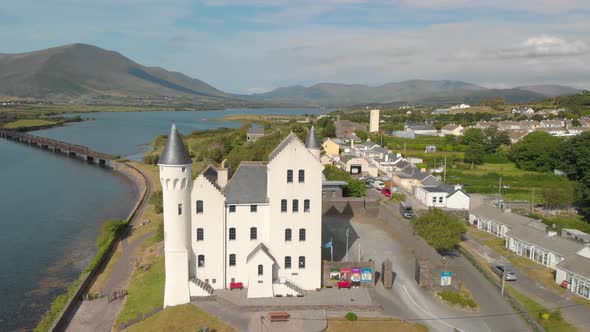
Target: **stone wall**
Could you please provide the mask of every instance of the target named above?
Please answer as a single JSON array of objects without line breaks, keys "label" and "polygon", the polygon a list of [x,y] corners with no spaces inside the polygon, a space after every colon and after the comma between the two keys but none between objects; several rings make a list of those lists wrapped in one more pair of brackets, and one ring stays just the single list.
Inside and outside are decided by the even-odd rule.
[{"label": "stone wall", "polygon": [[379,204],[377,200],[373,198],[363,197],[344,197],[342,198],[328,198],[322,200],[322,213],[326,214],[357,215],[364,215],[374,217],[378,215]]}]

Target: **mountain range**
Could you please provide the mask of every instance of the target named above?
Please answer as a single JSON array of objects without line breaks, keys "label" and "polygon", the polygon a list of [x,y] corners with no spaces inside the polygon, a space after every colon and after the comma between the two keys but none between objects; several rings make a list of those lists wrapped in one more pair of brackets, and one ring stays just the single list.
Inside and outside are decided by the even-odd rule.
[{"label": "mountain range", "polygon": [[475,103],[482,99],[500,97],[509,102],[526,102],[577,93],[581,90],[565,86],[553,85],[538,85],[524,86],[508,89],[490,89],[466,82],[447,80],[412,80],[375,86],[352,84],[320,83],[310,87],[298,86],[279,88],[263,94],[237,95],[223,92],[202,81],[177,72],[168,71],[162,68],[143,66],[116,52],[85,44],[72,44],[63,46],[25,53],[13,54],[0,54],[0,96],[30,97],[55,102],[131,104],[163,104],[167,103],[216,105],[224,107],[294,105],[317,106],[346,106],[370,103],[385,104],[391,103],[406,104],[430,104]]}]

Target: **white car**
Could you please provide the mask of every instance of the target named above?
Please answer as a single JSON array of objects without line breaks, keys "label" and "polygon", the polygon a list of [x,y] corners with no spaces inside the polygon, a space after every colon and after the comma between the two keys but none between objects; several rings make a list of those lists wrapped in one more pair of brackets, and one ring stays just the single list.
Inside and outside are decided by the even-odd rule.
[{"label": "white car", "polygon": [[379,180],[375,180],[373,183],[373,187],[376,189],[380,190],[384,188],[385,187],[385,183],[384,182]]}]

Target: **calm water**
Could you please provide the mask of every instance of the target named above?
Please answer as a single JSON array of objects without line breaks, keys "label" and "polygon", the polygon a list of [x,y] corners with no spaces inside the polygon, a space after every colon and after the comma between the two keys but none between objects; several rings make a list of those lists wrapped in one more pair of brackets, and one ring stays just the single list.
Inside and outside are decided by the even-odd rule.
[{"label": "calm water", "polygon": [[[32,328],[47,309],[53,298],[64,291],[68,284],[75,279],[95,253],[94,243],[102,221],[111,218],[125,218],[137,196],[131,183],[125,178],[111,171],[88,164],[80,160],[0,138],[0,279],[0,331]],[[98,151],[139,159],[149,149],[148,145],[156,135],[168,133],[173,120],[181,132],[187,134],[195,130],[222,127],[239,127],[239,122],[220,121],[226,114],[318,114],[326,111],[298,109],[268,109],[250,110],[236,109],[223,111],[96,113],[81,115],[95,120],[35,132],[34,134],[66,141],[87,146]]]}]

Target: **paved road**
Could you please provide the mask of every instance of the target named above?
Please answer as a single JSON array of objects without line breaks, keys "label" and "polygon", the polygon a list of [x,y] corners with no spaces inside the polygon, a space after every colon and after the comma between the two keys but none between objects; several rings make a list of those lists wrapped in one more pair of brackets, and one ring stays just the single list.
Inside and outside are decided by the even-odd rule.
[{"label": "paved road", "polygon": [[[448,264],[451,270],[465,280],[465,284],[472,292],[480,307],[477,313],[466,312],[451,308],[434,297],[432,293],[417,286],[414,280],[415,258],[408,248],[403,247],[395,236],[405,236],[401,234],[391,234],[383,222],[374,218],[356,217],[348,220],[342,216],[325,217],[327,237],[333,237],[335,243],[342,245],[346,240],[344,231],[349,225],[352,229],[350,233],[354,238],[349,250],[350,259],[358,259],[360,246],[360,255],[363,260],[373,259],[377,266],[388,257],[393,263],[395,275],[394,285],[391,291],[379,286],[371,291],[371,298],[382,304],[385,314],[426,324],[433,331],[451,331],[455,329],[463,331],[529,331],[530,329],[526,323],[500,295],[496,289],[467,261],[461,256],[449,259]],[[391,218],[398,218],[398,222],[408,222],[401,219],[394,206]],[[345,257],[345,253],[338,255],[334,256]],[[502,315],[499,319],[496,315]]]},{"label": "paved road", "polygon": [[[110,331],[114,324],[118,314],[122,306],[123,300],[116,300],[109,303],[106,298],[97,300],[80,302],[70,318],[65,330],[74,332],[83,331]],[[133,254],[136,248],[147,239],[155,235],[153,232],[145,234],[128,245],[126,238],[122,240],[123,252],[105,285],[103,293],[108,294],[116,290],[125,289],[129,281],[134,269],[132,263],[134,260]],[[133,220],[131,220],[131,226],[135,226],[141,218],[145,209],[148,205],[153,189],[148,176],[142,173],[146,181],[148,191],[144,200]]]},{"label": "paved road", "polygon": [[[540,283],[527,275],[516,267],[512,265],[511,269],[516,273],[518,280],[509,284],[515,288],[548,308],[561,307],[564,316],[569,323],[575,324],[579,331],[590,331],[590,309],[568,298],[575,295],[571,293],[558,294],[551,290],[547,289]],[[491,265],[499,265],[503,264],[503,258],[497,253],[488,247],[476,241],[476,239],[467,234],[466,237],[468,244],[483,258]]]}]

